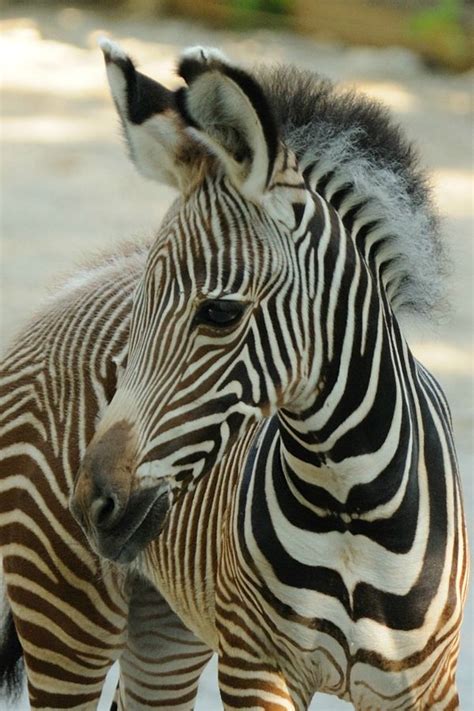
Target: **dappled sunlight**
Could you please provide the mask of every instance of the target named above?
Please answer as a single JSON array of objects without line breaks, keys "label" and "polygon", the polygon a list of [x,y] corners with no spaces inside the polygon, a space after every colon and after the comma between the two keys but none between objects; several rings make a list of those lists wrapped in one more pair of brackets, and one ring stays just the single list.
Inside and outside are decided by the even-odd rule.
[{"label": "dappled sunlight", "polygon": [[110,139],[109,113],[105,111],[98,111],[95,107],[92,120],[88,117],[68,117],[53,115],[40,115],[33,117],[14,117],[5,118],[2,123],[2,141],[12,143],[60,143],[70,141],[93,141]]},{"label": "dappled sunlight", "polygon": [[[97,44],[98,38],[108,33],[102,28],[87,33],[87,48],[81,48],[69,43],[42,38],[38,25],[27,17],[14,21],[6,21],[0,24],[2,36],[0,47],[0,61],[5,69],[2,73],[2,90],[9,99],[9,106],[5,109],[2,124],[2,139],[4,143],[58,143],[70,141],[110,140],[112,107],[101,54]],[[133,56],[139,57],[141,70],[147,72],[172,88],[180,82],[175,73],[177,48],[173,45],[159,45],[126,38],[113,37]],[[87,113],[81,105],[76,113],[71,101],[97,100]],[[67,18],[74,18],[76,11],[71,8],[60,12]],[[53,110],[45,113],[40,109],[48,107]],[[116,141],[116,132],[111,136]],[[43,106],[38,105],[38,98]]]},{"label": "dappled sunlight", "polygon": [[90,50],[81,49],[66,43],[42,39],[36,25],[32,22],[20,24],[19,28],[7,21],[2,29],[2,40],[0,46],[0,61],[3,67],[2,76],[3,88],[36,91],[41,90],[53,92],[65,97],[77,94],[84,96],[88,93],[96,93],[100,86],[100,93],[105,95],[103,84],[103,68],[97,61],[97,57],[92,58]]},{"label": "dappled sunlight", "polygon": [[[97,43],[99,37],[110,34],[104,29],[93,30],[87,34],[87,48],[80,48],[71,44],[42,38],[38,26],[31,20],[23,20],[18,23],[6,22],[0,24],[2,39],[0,46],[0,61],[3,67],[2,84],[4,90],[31,91],[36,93],[40,90],[67,98],[77,96],[82,98],[93,97],[109,97],[102,58]],[[151,72],[156,78],[169,84],[178,82],[175,71],[177,48],[173,45],[160,45],[114,36],[114,39],[123,45],[124,49],[139,60],[141,70]]]},{"label": "dappled sunlight", "polygon": [[[29,18],[0,22],[2,37],[0,48],[0,60],[4,68],[2,79],[3,89],[38,92],[39,88],[62,97],[107,97],[108,91],[104,76],[104,69],[97,43],[100,36],[109,36],[120,44],[138,63],[141,71],[148,73],[169,87],[174,88],[182,82],[176,74],[176,57],[184,46],[180,43],[162,43],[110,32],[107,28],[100,27],[86,32],[84,38],[85,47],[42,37],[39,23]],[[255,40],[240,38],[225,42],[225,50],[239,59],[251,62],[262,59],[262,44]],[[82,13],[72,7],[58,12],[58,17],[74,18]],[[285,61],[285,53],[283,49],[279,52],[272,51],[272,61]],[[10,61],[15,57],[15,62]]]},{"label": "dappled sunlight", "polygon": [[[68,42],[42,37],[42,23],[31,18],[23,17],[0,22],[2,37],[0,48],[0,60],[4,69],[2,79],[4,88],[10,89],[37,91],[41,88],[62,97],[81,96],[105,97],[107,92],[104,80],[104,72],[97,44],[99,36],[113,36],[138,63],[143,71],[149,73],[173,89],[180,81],[175,75],[176,57],[186,41],[173,32],[174,42],[160,42],[158,37],[153,41],[123,33],[123,28],[111,30],[104,26],[104,17],[97,20],[98,26],[93,29],[86,28],[81,31],[81,46]],[[285,43],[279,44],[274,36],[270,44],[271,33],[259,30],[251,36],[222,32],[219,37],[221,47],[238,60],[250,63],[260,61],[285,62],[292,61],[291,53]],[[361,79],[350,79],[348,84],[354,84],[368,95],[402,114],[421,110],[420,97],[412,88],[396,81]],[[455,87],[446,89],[443,95],[443,109],[468,115],[472,105],[472,98],[469,92]],[[83,22],[84,13],[76,8],[63,8],[55,12],[55,22],[67,31]],[[109,18],[109,26],[114,26],[114,21]],[[319,70],[319,64],[315,62],[314,69]],[[357,50],[353,49],[353,54],[357,59]],[[350,53],[346,59],[350,66]]]}]

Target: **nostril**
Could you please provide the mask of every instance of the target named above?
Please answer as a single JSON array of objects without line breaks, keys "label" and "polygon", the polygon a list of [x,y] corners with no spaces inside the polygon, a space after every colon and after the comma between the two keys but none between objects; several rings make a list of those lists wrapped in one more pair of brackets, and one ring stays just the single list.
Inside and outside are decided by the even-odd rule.
[{"label": "nostril", "polygon": [[116,520],[120,512],[120,508],[118,498],[112,494],[110,495],[98,497],[92,504],[90,510],[90,516],[93,523],[96,527],[103,528],[110,527]]}]

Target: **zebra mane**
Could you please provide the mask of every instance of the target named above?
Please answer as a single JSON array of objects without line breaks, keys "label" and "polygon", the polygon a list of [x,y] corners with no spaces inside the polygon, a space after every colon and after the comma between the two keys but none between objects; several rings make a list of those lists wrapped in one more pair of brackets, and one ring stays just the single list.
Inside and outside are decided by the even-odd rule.
[{"label": "zebra mane", "polygon": [[352,188],[352,195],[363,206],[357,215],[367,222],[376,222],[378,233],[382,227],[384,251],[390,261],[389,274],[391,303],[396,311],[409,311],[431,316],[444,305],[444,278],[448,270],[448,262],[441,242],[438,218],[432,204],[427,178],[419,167],[415,150],[389,116],[388,110],[365,96],[341,89],[315,73],[286,66],[256,68],[255,74],[263,88],[279,123],[283,140],[296,154],[303,170],[313,167],[311,174],[320,178],[332,174],[341,186]]}]

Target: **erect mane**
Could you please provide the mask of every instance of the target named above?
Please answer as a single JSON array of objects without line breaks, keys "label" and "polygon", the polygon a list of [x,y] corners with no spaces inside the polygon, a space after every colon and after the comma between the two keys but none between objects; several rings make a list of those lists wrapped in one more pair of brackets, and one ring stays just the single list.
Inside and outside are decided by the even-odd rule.
[{"label": "erect mane", "polygon": [[258,67],[255,73],[264,89],[280,124],[283,139],[296,154],[303,170],[309,169],[318,190],[324,193],[324,179],[332,175],[342,187],[350,185],[351,194],[364,208],[368,222],[376,222],[383,235],[384,246],[389,256],[390,300],[396,311],[408,310],[430,315],[442,304],[447,261],[441,243],[437,216],[433,208],[426,178],[420,169],[415,151],[392,120],[384,107],[353,91],[344,91],[314,73],[290,67],[278,66],[272,68]]}]

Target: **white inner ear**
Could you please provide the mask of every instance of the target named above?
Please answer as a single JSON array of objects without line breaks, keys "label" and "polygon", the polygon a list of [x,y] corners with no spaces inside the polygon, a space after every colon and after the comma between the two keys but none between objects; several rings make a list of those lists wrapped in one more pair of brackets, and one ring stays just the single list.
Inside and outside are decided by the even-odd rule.
[{"label": "white inner ear", "polygon": [[[244,91],[230,78],[217,71],[209,71],[198,77],[192,84],[188,92],[188,108],[192,116],[203,129],[189,129],[193,136],[206,145],[222,162],[229,177],[243,194],[250,199],[259,201],[266,189],[269,158],[267,146],[260,119]],[[232,153],[240,147],[251,153],[241,161],[236,160]]]},{"label": "white inner ear", "polygon": [[127,118],[126,91],[126,81],[122,71],[118,66],[111,62],[106,65],[107,75],[111,92],[120,112],[124,118]]},{"label": "white inner ear", "polygon": [[128,122],[126,128],[133,160],[140,171],[145,177],[165,183],[184,190],[189,179],[187,171],[177,164],[177,157],[180,146],[185,139],[183,130],[176,127],[177,116],[161,114],[148,119],[138,126]]}]

